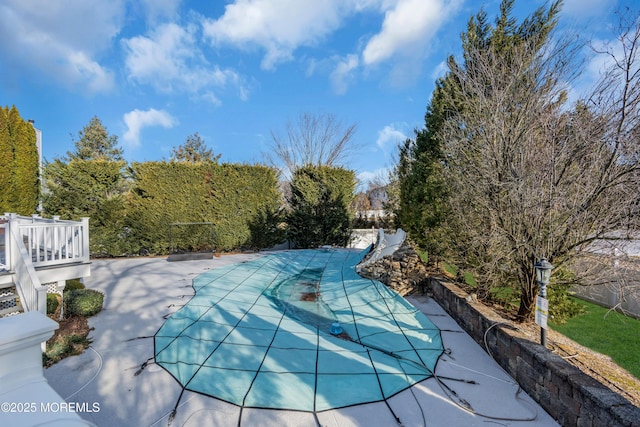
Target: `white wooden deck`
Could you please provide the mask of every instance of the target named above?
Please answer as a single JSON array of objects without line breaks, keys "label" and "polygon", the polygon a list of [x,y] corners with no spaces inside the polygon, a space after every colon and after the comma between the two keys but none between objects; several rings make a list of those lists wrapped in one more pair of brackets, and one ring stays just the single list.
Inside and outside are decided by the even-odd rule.
[{"label": "white wooden deck", "polygon": [[[64,288],[64,282],[69,279],[86,277],[90,275],[89,241],[88,218],[77,221],[68,221],[55,217],[49,219],[36,216],[27,217],[7,213],[0,217],[0,289],[4,289],[2,310],[15,309],[11,312],[0,312],[0,316],[25,311],[39,311],[46,315],[46,302],[47,284],[56,284]],[[14,301],[10,301],[10,296],[7,289],[14,289]]]}]

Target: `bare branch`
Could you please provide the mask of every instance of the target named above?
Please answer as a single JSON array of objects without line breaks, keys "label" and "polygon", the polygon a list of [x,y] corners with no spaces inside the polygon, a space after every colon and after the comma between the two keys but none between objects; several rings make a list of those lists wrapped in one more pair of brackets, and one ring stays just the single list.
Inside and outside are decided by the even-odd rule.
[{"label": "bare branch", "polygon": [[358,127],[354,124],[345,127],[333,114],[323,114],[301,113],[295,122],[290,121],[286,124],[284,137],[277,131],[271,131],[272,142],[271,147],[271,152],[266,154],[267,160],[272,164],[281,168],[285,176],[289,176],[298,168],[306,165],[321,166],[342,166],[357,147],[353,143],[353,137]]}]

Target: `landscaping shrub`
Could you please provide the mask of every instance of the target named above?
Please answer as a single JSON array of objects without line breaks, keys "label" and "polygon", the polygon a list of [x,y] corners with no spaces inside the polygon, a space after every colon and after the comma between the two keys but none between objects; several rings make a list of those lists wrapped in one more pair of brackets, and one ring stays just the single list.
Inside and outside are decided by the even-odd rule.
[{"label": "landscaping shrub", "polygon": [[571,286],[563,284],[556,284],[548,287],[549,314],[556,324],[564,324],[567,320],[585,313],[585,308],[573,297],[574,293],[570,291]]},{"label": "landscaping shrub", "polygon": [[48,367],[56,363],[65,357],[75,355],[81,354],[84,350],[91,342],[85,335],[74,334],[73,335],[60,337],[50,343],[48,342],[47,348],[43,355],[43,365]]},{"label": "landscaping shrub", "polygon": [[47,303],[46,307],[47,315],[51,315],[55,314],[59,306],[59,296],[56,294],[47,293]]},{"label": "landscaping shrub", "polygon": [[170,244],[188,250],[195,244],[187,239],[178,239],[173,235],[174,242],[167,241],[172,224],[212,222],[213,226],[214,244],[216,251],[229,251],[248,245],[271,245],[271,236],[252,236],[251,225],[260,220],[259,215],[265,212],[276,212],[280,204],[277,173],[274,169],[263,166],[238,165],[230,164],[170,162],[146,162],[131,164],[132,185],[127,216],[127,226],[130,232],[129,237],[139,248],[139,252],[158,254],[168,254]]},{"label": "landscaping shrub", "polygon": [[71,279],[66,281],[64,292],[65,290],[65,292],[73,290],[81,289],[85,289],[85,288],[84,284],[79,280],[81,279]]},{"label": "landscaping shrub", "polygon": [[65,293],[66,312],[68,316],[75,316],[73,315],[89,317],[99,313],[102,309],[104,295],[100,292],[90,289],[75,289]]},{"label": "landscaping shrub", "polygon": [[284,213],[278,209],[269,209],[265,207],[257,214],[254,220],[249,222],[250,236],[250,246],[255,249],[260,249],[272,247],[285,241],[286,237],[286,230],[284,220]]}]

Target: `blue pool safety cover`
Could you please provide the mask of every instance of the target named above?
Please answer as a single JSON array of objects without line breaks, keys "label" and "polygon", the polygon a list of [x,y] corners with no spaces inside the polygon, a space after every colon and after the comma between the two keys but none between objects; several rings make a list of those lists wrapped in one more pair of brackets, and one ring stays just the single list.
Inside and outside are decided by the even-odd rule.
[{"label": "blue pool safety cover", "polygon": [[443,348],[439,329],[423,314],[396,293],[377,281],[363,278],[356,273],[355,266],[366,253],[344,249],[287,251],[270,254],[252,261],[211,270],[193,279],[195,295],[186,305],[167,319],[154,337],[155,361],[172,375],[185,389],[204,394],[244,407],[269,408],[317,412],[342,407],[384,400],[416,383],[431,377]]}]

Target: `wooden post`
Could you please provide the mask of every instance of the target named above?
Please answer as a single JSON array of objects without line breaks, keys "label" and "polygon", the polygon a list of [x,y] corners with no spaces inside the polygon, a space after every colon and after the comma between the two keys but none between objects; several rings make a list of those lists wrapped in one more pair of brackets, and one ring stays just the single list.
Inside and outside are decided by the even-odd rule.
[{"label": "wooden post", "polygon": [[90,257],[89,242],[89,217],[81,217],[82,225],[82,258],[88,262]]}]

